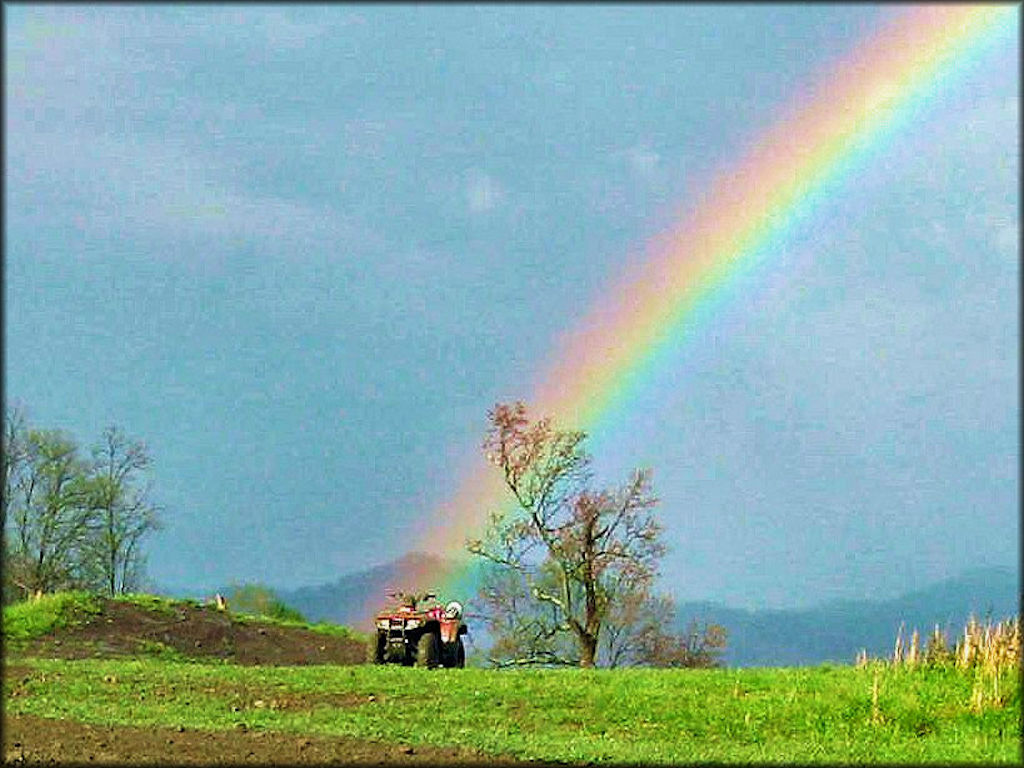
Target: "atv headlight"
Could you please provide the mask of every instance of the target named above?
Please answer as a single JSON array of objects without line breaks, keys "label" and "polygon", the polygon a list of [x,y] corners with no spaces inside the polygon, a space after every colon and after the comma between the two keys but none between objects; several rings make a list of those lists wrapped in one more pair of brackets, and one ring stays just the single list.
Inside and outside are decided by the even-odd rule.
[{"label": "atv headlight", "polygon": [[420,621],[415,619],[411,619],[406,622],[406,629],[414,629],[420,627]]},{"label": "atv headlight", "polygon": [[389,625],[388,620],[378,620],[376,623],[376,627],[379,629],[387,629]]}]

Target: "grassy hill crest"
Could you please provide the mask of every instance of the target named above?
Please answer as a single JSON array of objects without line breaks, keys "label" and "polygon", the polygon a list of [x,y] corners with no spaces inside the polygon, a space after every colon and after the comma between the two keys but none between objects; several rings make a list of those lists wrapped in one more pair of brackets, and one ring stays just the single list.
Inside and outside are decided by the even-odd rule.
[{"label": "grassy hill crest", "polygon": [[37,600],[6,606],[3,613],[3,634],[8,654],[69,658],[152,657],[230,662],[240,664],[350,664],[364,661],[365,637],[343,626],[326,623],[313,624],[223,611],[190,599],[176,599],[146,594],[131,594],[110,598],[82,592],[65,592],[42,596]]}]

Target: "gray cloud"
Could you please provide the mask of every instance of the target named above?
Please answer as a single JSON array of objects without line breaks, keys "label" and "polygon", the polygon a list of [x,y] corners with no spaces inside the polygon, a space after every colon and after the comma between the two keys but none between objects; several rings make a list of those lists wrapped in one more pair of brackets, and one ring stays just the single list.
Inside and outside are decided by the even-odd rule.
[{"label": "gray cloud", "polygon": [[[521,396],[558,335],[643,257],[646,238],[672,225],[669,211],[701,204],[700,181],[757,135],[798,80],[886,11],[858,6],[756,10],[711,6],[602,11],[230,6],[10,6],[6,120],[10,392],[29,401],[42,418],[90,434],[102,415],[133,422],[161,449],[161,482],[180,515],[153,558],[159,572],[261,580],[320,579],[400,554],[402,524],[444,498],[457,443],[474,452],[486,409],[497,396]],[[789,601],[872,586],[872,570],[948,571],[988,551],[1005,560],[1017,512],[1015,461],[1018,377],[1019,99],[1014,50],[950,90],[862,169],[726,300],[622,409],[623,425],[600,438],[601,460],[607,465],[652,463],[676,549],[665,570],[702,596]],[[189,530],[197,520],[243,531],[254,508],[275,558],[250,545],[222,558]],[[972,513],[985,522],[959,552],[943,540]],[[326,463],[329,473],[295,473],[295,465]],[[211,461],[226,469],[197,492]],[[727,40],[708,32],[724,26],[740,36]],[[888,591],[900,576],[886,575],[876,588]],[[351,529],[371,531],[349,549]],[[268,475],[288,494],[267,492]]]},{"label": "gray cloud", "polygon": [[173,140],[161,141],[137,137],[129,141],[85,133],[25,131],[9,142],[12,190],[9,197],[14,225],[36,227],[55,217],[67,217],[82,233],[128,236],[155,236],[172,239],[181,236],[201,236],[222,241],[244,241],[280,251],[300,250],[315,246],[329,246],[344,238],[369,238],[369,234],[328,203],[316,207],[282,197],[258,194],[226,182],[210,163]]}]

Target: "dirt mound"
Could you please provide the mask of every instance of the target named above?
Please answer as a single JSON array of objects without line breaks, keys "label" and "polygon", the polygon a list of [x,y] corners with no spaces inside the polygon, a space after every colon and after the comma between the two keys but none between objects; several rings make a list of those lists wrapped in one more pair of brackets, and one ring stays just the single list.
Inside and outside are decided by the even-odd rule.
[{"label": "dirt mound", "polygon": [[94,725],[22,715],[4,717],[3,727],[3,756],[5,765],[31,765],[59,763],[90,764],[226,765],[397,764],[513,766],[525,764],[511,759],[489,757],[470,749],[380,743],[346,738],[313,737],[289,733],[246,730],[223,731],[125,726]]},{"label": "dirt mound", "polygon": [[102,599],[99,612],[83,625],[58,629],[52,633],[34,640],[19,650],[19,654],[59,658],[88,658],[133,655],[179,654],[191,658],[217,658],[240,664],[256,665],[355,664],[365,662],[365,645],[357,639],[326,634],[308,629],[238,619],[211,606],[201,606],[185,603],[168,603],[155,608],[144,607],[128,602]]}]

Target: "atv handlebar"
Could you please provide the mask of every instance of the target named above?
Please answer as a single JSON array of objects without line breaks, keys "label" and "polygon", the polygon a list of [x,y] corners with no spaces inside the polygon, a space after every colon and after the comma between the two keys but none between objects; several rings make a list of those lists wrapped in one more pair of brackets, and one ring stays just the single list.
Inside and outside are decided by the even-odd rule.
[{"label": "atv handlebar", "polygon": [[409,592],[408,593],[400,590],[388,590],[386,593],[387,597],[400,601],[414,607],[420,602],[428,600],[437,600],[437,592],[429,591],[421,593]]}]

